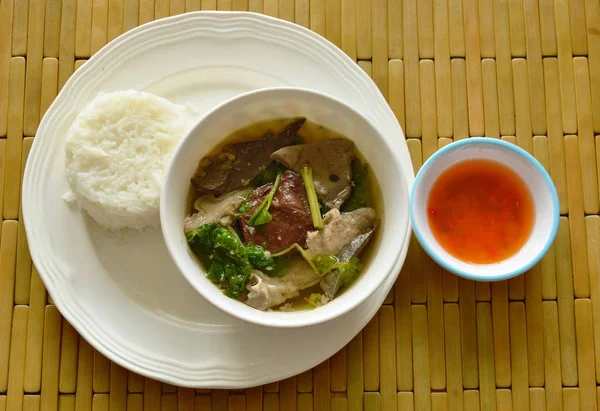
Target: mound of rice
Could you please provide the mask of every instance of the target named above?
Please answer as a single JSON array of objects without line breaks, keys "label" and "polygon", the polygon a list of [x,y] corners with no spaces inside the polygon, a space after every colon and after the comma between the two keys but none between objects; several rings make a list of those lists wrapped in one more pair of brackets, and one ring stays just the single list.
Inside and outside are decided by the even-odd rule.
[{"label": "mound of rice", "polygon": [[150,226],[155,227],[159,225],[159,201],[164,174],[174,148],[180,139],[191,126],[191,114],[185,107],[174,104],[153,94],[131,90],[101,93],[82,110],[71,127],[66,138],[66,155],[65,168],[71,191],[64,196],[67,201],[75,200],[96,222],[107,229],[114,231],[127,227],[138,229]]}]

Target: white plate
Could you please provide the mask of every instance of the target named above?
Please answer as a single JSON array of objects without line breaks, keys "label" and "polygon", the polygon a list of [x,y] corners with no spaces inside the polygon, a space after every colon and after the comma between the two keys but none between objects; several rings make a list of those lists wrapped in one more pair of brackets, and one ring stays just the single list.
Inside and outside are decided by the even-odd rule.
[{"label": "white plate", "polygon": [[[240,388],[264,384],[303,372],[328,358],[350,341],[375,314],[394,282],[393,277],[364,304],[337,320],[308,328],[284,330],[264,328],[239,321],[212,306],[192,289],[177,270],[167,252],[159,229],[142,232],[126,232],[119,238],[108,235],[81,212],[70,208],[61,198],[68,185],[64,173],[64,137],[75,116],[98,92],[132,88],[156,93],[176,103],[190,103],[203,113],[226,99],[249,90],[278,85],[307,87],[331,94],[360,110],[371,120],[397,137],[391,144],[401,158],[409,188],[414,176],[404,136],[394,115],[370,78],[340,50],[326,40],[300,26],[253,13],[198,12],[159,20],[139,27],[116,39],[91,58],[68,81],[42,120],[27,163],[23,184],[23,213],[32,258],[58,309],[83,337],[108,358],[140,374],[181,386],[216,388]],[[405,245],[396,267],[398,272],[405,258],[411,232],[397,233]]]}]

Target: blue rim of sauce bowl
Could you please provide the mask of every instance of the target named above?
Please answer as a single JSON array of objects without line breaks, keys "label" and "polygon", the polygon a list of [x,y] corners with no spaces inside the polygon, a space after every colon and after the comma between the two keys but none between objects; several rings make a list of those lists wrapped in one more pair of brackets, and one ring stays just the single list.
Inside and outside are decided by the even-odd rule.
[{"label": "blue rim of sauce bowl", "polygon": [[[514,144],[498,139],[486,137],[473,137],[452,143],[435,152],[422,166],[416,176],[410,192],[410,198],[409,207],[410,219],[413,230],[419,242],[429,256],[439,265],[445,269],[461,277],[477,281],[498,281],[508,279],[519,275],[527,271],[540,261],[547,252],[553,243],[557,233],[560,215],[558,195],[554,184],[549,174],[537,159],[534,158],[531,154]],[[553,221],[550,233],[542,250],[536,255],[526,264],[514,270],[507,273],[503,273],[484,275],[480,275],[474,274],[458,269],[434,252],[422,235],[415,223],[415,192],[420,183],[421,178],[428,168],[439,158],[451,151],[463,146],[477,143],[482,143],[494,146],[499,146],[521,156],[530,162],[544,179],[549,190],[552,199],[553,215]]]}]

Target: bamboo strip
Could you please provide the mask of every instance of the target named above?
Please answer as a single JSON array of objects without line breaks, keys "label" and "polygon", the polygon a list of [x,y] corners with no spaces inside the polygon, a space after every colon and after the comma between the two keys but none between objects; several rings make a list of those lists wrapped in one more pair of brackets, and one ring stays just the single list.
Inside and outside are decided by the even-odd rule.
[{"label": "bamboo strip", "polygon": [[444,332],[446,351],[446,363],[447,385],[446,389],[448,396],[448,407],[449,411],[463,411],[463,390],[462,367],[462,356],[459,342],[461,337],[459,308],[457,304],[444,304]]},{"label": "bamboo strip", "polygon": [[448,17],[449,21],[448,26],[453,29],[449,31],[449,35],[450,57],[465,57],[465,45],[464,32],[463,30],[464,26],[463,9],[462,0],[448,0]]},{"label": "bamboo strip", "polygon": [[[341,36],[342,38],[341,27],[342,23],[341,18],[341,0],[325,0],[325,31],[327,39],[337,46],[341,48]],[[373,15],[374,21],[378,20]],[[373,9],[375,12],[376,8],[374,5]],[[376,22],[379,24],[382,22]],[[385,45],[387,49],[387,43]]]},{"label": "bamboo strip", "polygon": [[526,49],[524,11],[524,6],[522,1],[516,0],[508,0],[509,8],[510,27],[511,45],[511,53],[513,57],[526,57]]},{"label": "bamboo strip", "polygon": [[[26,395],[24,396],[23,407],[23,411],[39,411],[40,407],[40,396],[38,395]],[[1,403],[0,405],[0,409],[2,409]]]},{"label": "bamboo strip", "polygon": [[483,99],[484,107],[485,131],[485,136],[499,138],[500,136],[499,111],[498,100],[498,89],[496,81],[497,75],[495,61],[492,59],[484,59],[482,62]]},{"label": "bamboo strip", "polygon": [[571,263],[571,246],[569,236],[569,220],[561,216],[555,244],[557,276],[557,291],[559,335],[561,355],[561,373],[563,386],[573,386],[577,385],[577,373],[576,350],[573,295],[573,281]]},{"label": "bamboo strip", "polygon": [[[176,393],[177,391],[177,387],[168,383],[162,383],[161,387],[162,389],[162,393]],[[277,384],[277,389],[278,387],[278,382],[276,382],[272,384]],[[112,369],[112,364],[111,367]]]},{"label": "bamboo strip", "polygon": [[310,393],[302,393],[298,395],[298,408],[299,410],[303,410],[312,411],[313,409],[313,395]]},{"label": "bamboo strip", "polygon": [[481,53],[481,58],[495,58],[495,28],[494,15],[493,0],[479,0],[479,17]]},{"label": "bamboo strip", "polygon": [[532,130],[530,106],[530,96],[527,72],[527,61],[524,59],[514,59],[512,64],[513,66],[513,76],[515,95],[515,116],[517,144],[530,153],[533,153]]},{"label": "bamboo strip", "polygon": [[483,94],[482,88],[480,44],[479,35],[478,8],[476,4],[464,8],[465,18],[466,58],[466,72],[469,120],[469,131],[471,136],[482,136],[484,132]]},{"label": "bamboo strip", "polygon": [[534,410],[545,411],[546,409],[545,391],[544,388],[530,388],[530,409]]},{"label": "bamboo strip", "polygon": [[395,301],[394,305],[395,313],[396,357],[396,369],[397,389],[400,391],[409,391],[413,389],[413,370],[412,366],[413,362],[412,347],[412,329],[409,272],[404,266],[394,287],[395,297]]},{"label": "bamboo strip", "polygon": [[429,347],[427,309],[422,305],[414,305],[412,308],[412,325],[413,343],[412,341],[413,357],[414,391],[415,410],[427,410],[431,409],[430,367],[429,366]]},{"label": "bamboo strip", "polygon": [[92,16],[92,0],[77,0],[76,26],[75,33],[75,56],[79,58],[87,58],[91,56]]},{"label": "bamboo strip", "polygon": [[59,380],[59,391],[62,393],[75,393],[76,389],[78,345],[78,335],[71,325],[67,321],[63,319],[62,324],[62,335],[60,357]]},{"label": "bamboo strip", "polygon": [[525,308],[523,303],[519,302],[511,302],[509,306],[511,353],[512,365],[512,385],[513,405],[516,410],[529,410],[529,405],[528,368],[527,352],[528,346],[526,330]]},{"label": "bamboo strip", "polygon": [[[147,378],[145,379],[144,394],[144,399],[145,411],[151,411],[155,410],[157,411],[160,409],[161,389],[161,384],[157,381]],[[214,397],[214,391],[213,394]]]},{"label": "bamboo strip", "polygon": [[495,375],[492,324],[491,307],[489,303],[477,303],[476,311],[477,321],[477,333],[478,353],[480,392],[480,399],[481,409],[486,410],[496,410],[496,398]]},{"label": "bamboo strip", "polygon": [[600,382],[600,291],[600,259],[600,217],[596,216],[589,216],[585,218],[586,225],[588,252],[588,263],[590,278],[590,297],[592,306],[593,324],[595,351],[595,360],[596,380]]},{"label": "bamboo strip", "polygon": [[356,22],[357,54],[357,58],[367,60],[372,58],[372,31],[371,27],[372,23],[371,19],[372,11],[372,6],[371,4],[372,0],[361,0],[356,2]]},{"label": "bamboo strip", "polygon": [[577,56],[586,55],[588,51],[587,44],[587,39],[586,26],[582,22],[586,21],[584,0],[568,0],[569,6],[569,12],[571,31],[571,46],[573,54]]},{"label": "bamboo strip", "polygon": [[310,29],[320,35],[324,37],[326,36],[326,17],[325,15],[326,11],[325,4],[325,0],[310,0]]},{"label": "bamboo strip", "polygon": [[510,354],[508,292],[508,281],[500,281],[492,283],[492,319],[494,346],[496,381],[496,387],[508,388],[511,384],[511,361]]},{"label": "bamboo strip", "polygon": [[563,409],[571,411],[580,411],[580,403],[579,388],[563,388]]},{"label": "bamboo strip", "polygon": [[346,411],[347,409],[347,399],[342,397],[335,397],[331,399],[331,410],[334,411]]},{"label": "bamboo strip", "polygon": [[45,12],[45,2],[41,1],[30,0],[29,9],[29,25],[27,49],[28,49],[25,82],[25,90],[23,120],[23,131],[26,136],[32,136],[36,133],[40,118],[41,89],[42,85],[43,45],[43,38],[44,34],[43,27],[39,22],[44,20]]},{"label": "bamboo strip", "polygon": [[556,27],[554,11],[554,0],[539,0],[541,43],[542,52],[543,56],[557,56],[557,50]]},{"label": "bamboo strip", "polygon": [[9,103],[8,99],[9,83],[9,62],[12,55],[11,50],[12,41],[13,11],[13,0],[6,0],[0,3],[0,137],[7,135],[8,115],[8,111]]},{"label": "bamboo strip", "polygon": [[[284,410],[296,411],[297,404],[296,377],[291,377],[282,381],[280,387],[280,408]],[[247,409],[249,410],[254,409],[258,411],[261,409],[260,397],[256,394],[254,397],[246,395],[247,403]],[[344,375],[344,380],[346,377],[346,372]],[[258,394],[261,393],[257,389]]]},{"label": "bamboo strip", "polygon": [[[264,0],[263,9],[263,13],[270,16],[274,17],[278,17],[279,11],[279,4],[278,0]],[[220,10],[225,10],[225,7],[223,7],[224,1],[222,0],[217,2],[217,9]]]},{"label": "bamboo strip", "polygon": [[379,391],[379,337],[379,314],[377,313],[371,320],[363,330],[363,340],[364,384],[364,391]]},{"label": "bamboo strip", "polygon": [[380,395],[378,392],[372,393],[374,392],[368,392],[370,393],[365,393],[364,400],[364,410],[367,411],[376,411],[381,409],[381,406]]},{"label": "bamboo strip", "polygon": [[543,329],[543,316],[541,286],[541,264],[538,264],[524,274],[525,280],[525,301],[527,332],[527,351],[529,378],[529,387],[542,387],[544,384],[544,352]]},{"label": "bamboo strip", "polygon": [[372,52],[373,74],[373,79],[384,97],[387,101],[389,97],[388,51],[388,19],[387,0],[372,0],[372,15],[373,41]]},{"label": "bamboo strip", "polygon": [[[144,396],[140,394],[128,394],[127,399],[127,410],[130,411],[143,411],[144,405]],[[197,408],[200,409],[205,409],[203,408]],[[193,410],[193,405],[192,406],[191,410],[192,408]]]},{"label": "bamboo strip", "polygon": [[[155,0],[154,7],[154,14],[155,14],[154,18],[157,20],[163,18],[168,17],[169,13],[169,1],[167,1]],[[109,0],[112,1],[114,0]]]},{"label": "bamboo strip", "polygon": [[330,406],[330,402],[329,398],[330,392],[330,381],[329,360],[325,360],[320,364],[315,367],[314,372],[313,391],[315,402],[315,408],[319,410],[328,410]]},{"label": "bamboo strip", "polygon": [[[23,217],[21,208],[19,208],[19,223],[17,239],[16,270],[15,268],[15,292],[14,296],[15,304],[29,304],[29,297],[31,277],[31,271],[32,263],[26,236]],[[21,185],[26,161],[30,151],[33,139],[28,137],[23,139],[22,146],[21,173]]]},{"label": "bamboo strip", "polygon": [[93,382],[93,387],[94,393],[108,393],[110,389],[110,364],[109,360],[100,353],[94,349]]},{"label": "bamboo strip", "polygon": [[32,268],[31,279],[29,305],[29,311],[26,342],[26,352],[24,386],[24,391],[28,393],[36,392],[40,392],[41,382],[42,356],[44,325],[44,320],[46,301],[46,291],[43,283],[34,265]]},{"label": "bamboo strip", "polygon": [[403,0],[403,37],[404,43],[403,48],[404,64],[405,104],[406,116],[405,133],[407,137],[421,137],[421,108],[419,62],[418,33],[417,18],[418,20],[417,0]]},{"label": "bamboo strip", "polygon": [[21,410],[23,405],[24,383],[24,371],[26,348],[22,342],[25,340],[26,336],[29,308],[30,307],[19,305],[14,307],[13,312],[10,356],[9,365],[7,398],[6,403],[8,410]]},{"label": "bamboo strip", "polygon": [[75,51],[74,53],[75,42],[76,20],[76,0],[62,0],[62,6],[60,30],[59,66],[59,78],[58,89],[60,90],[74,71]]},{"label": "bamboo strip", "polygon": [[435,55],[434,52],[434,42],[433,19],[433,0],[422,0],[417,3],[418,18],[417,22],[418,26],[418,37],[419,55],[420,59],[433,59]]},{"label": "bamboo strip", "polygon": [[496,32],[496,55],[498,86],[498,102],[500,133],[503,135],[515,135],[515,123],[514,119],[515,111],[514,105],[512,69],[511,56],[511,40],[509,26],[509,9],[507,0],[494,0],[494,12]]},{"label": "bamboo strip", "polygon": [[433,411],[446,411],[448,408],[448,403],[447,394],[443,392],[435,392],[431,394],[432,410]]},{"label": "bamboo strip", "polygon": [[[195,398],[195,409],[198,410],[211,410],[211,397],[208,395],[197,395]],[[144,395],[144,403],[146,403],[146,398]],[[146,411],[148,410],[143,410]]]},{"label": "bamboo strip", "polygon": [[347,377],[348,380],[347,385],[348,411],[355,411],[360,410],[363,403],[363,383],[364,379],[363,364],[363,342],[362,333],[360,333],[351,340],[347,346],[347,359],[348,363],[347,368],[348,372]]},{"label": "bamboo strip", "polygon": [[437,149],[438,143],[436,104],[435,76],[434,62],[431,60],[422,60],[419,62],[420,68],[420,88],[421,100],[429,104],[421,104],[422,134],[422,142],[423,160],[426,161]]},{"label": "bamboo strip", "polygon": [[332,392],[346,392],[346,376],[347,372],[346,367],[347,362],[346,355],[346,347],[344,347],[331,357],[330,361],[331,375],[330,379]]},{"label": "bamboo strip", "polygon": [[[140,0],[138,20],[140,25],[152,21],[154,18],[154,0]],[[203,6],[202,9],[206,9]],[[201,5],[204,6],[204,4]]]},{"label": "bamboo strip", "polygon": [[453,135],[455,140],[459,140],[464,138],[469,137],[468,118],[468,102],[466,80],[466,67],[464,59],[452,59],[451,63],[452,75],[452,86],[453,98],[452,102],[453,116]]},{"label": "bamboo strip", "polygon": [[[586,25],[588,34],[588,58],[590,67],[597,68],[600,61],[600,4],[591,0],[585,0]],[[592,101],[592,106],[594,121],[594,131],[600,134],[600,72],[593,68],[590,72],[590,77]]]},{"label": "bamboo strip", "polygon": [[44,30],[44,57],[50,57],[59,58],[60,29],[61,23],[61,6],[62,0],[46,0],[46,6]]},{"label": "bamboo strip", "polygon": [[586,237],[584,217],[584,205],[582,175],[581,171],[582,167],[580,155],[581,152],[579,138],[576,136],[566,136],[564,141],[566,164],[567,178],[569,182],[568,186],[569,200],[569,224],[571,241],[571,245],[573,276],[573,287],[575,298],[589,297],[589,280],[588,275]]},{"label": "bamboo strip", "polygon": [[413,393],[411,392],[398,392],[397,396],[398,408],[399,411],[414,411],[414,402]]},{"label": "bamboo strip", "polygon": [[2,240],[0,243],[0,392],[6,392],[8,384],[9,359],[10,355],[10,342],[13,312],[14,273],[16,254],[17,235],[18,225],[17,221],[3,221],[2,226]]},{"label": "bamboo strip", "polygon": [[12,56],[26,56],[27,52],[27,41],[28,19],[28,13],[29,9],[27,0],[16,0],[13,5],[12,46]]},{"label": "bamboo strip", "polygon": [[352,60],[357,61],[357,40],[356,33],[357,29],[356,20],[356,0],[341,0],[341,48]]},{"label": "bamboo strip", "polygon": [[[138,25],[139,13],[139,0],[125,0],[123,7],[123,15],[124,13],[123,22],[123,32],[126,32],[134,28]],[[199,7],[199,1],[198,4],[198,9]]]},{"label": "bamboo strip", "polygon": [[[300,25],[307,27],[309,26],[310,6],[309,0],[295,0],[295,22]],[[249,6],[249,10],[252,10],[252,0],[250,0]],[[358,14],[357,17],[357,31],[358,29]],[[358,59],[358,52],[357,57]]]},{"label": "bamboo strip", "polygon": [[[254,387],[246,390],[246,395],[247,411],[258,411],[262,410],[263,404],[262,397],[263,399],[263,392],[262,387]],[[287,383],[282,382],[282,405],[288,403],[289,399],[287,392],[287,386],[293,383],[292,390],[294,395],[293,398],[293,403],[288,405],[290,408],[281,407],[284,409],[289,409],[293,411],[296,409],[296,383],[295,378],[286,380]]]},{"label": "bamboo strip", "polygon": [[[94,411],[109,411],[109,398],[108,394],[94,394],[93,398],[92,409]],[[153,408],[147,407],[151,410]]]},{"label": "bamboo strip", "polygon": [[79,346],[77,370],[76,395],[75,396],[77,410],[88,410],[92,408],[93,385],[93,348],[81,337],[79,337]]},{"label": "bamboo strip", "polygon": [[10,76],[8,126],[5,161],[5,171],[3,207],[3,215],[4,219],[17,219],[19,214],[21,170],[23,129],[23,114],[25,79],[25,59],[22,57],[15,57],[10,60]]},{"label": "bamboo strip", "polygon": [[[107,37],[107,42],[111,41],[118,36],[123,32],[123,9],[124,7],[123,0],[109,0],[108,9]],[[166,5],[165,7],[168,8],[169,6],[169,2],[160,2]]]},{"label": "bamboo strip", "polygon": [[170,3],[169,11],[169,15],[172,16],[184,13],[185,11],[185,0],[171,0]]},{"label": "bamboo strip", "polygon": [[58,405],[58,410],[61,411],[75,411],[75,399],[73,395],[61,395],[59,396]]},{"label": "bamboo strip", "polygon": [[111,411],[116,410],[126,410],[127,394],[127,371],[118,365],[111,362],[110,369],[110,409]]},{"label": "bamboo strip", "polygon": [[[42,117],[50,106],[57,94],[58,78],[58,60],[53,58],[44,58],[42,66],[42,74],[41,93],[38,119]],[[36,127],[37,129],[37,122]]]},{"label": "bamboo strip", "polygon": [[[295,1],[293,0],[289,1],[285,0],[279,0],[279,18],[289,21],[293,22],[294,20]],[[247,0],[234,0],[233,5],[233,9],[236,9],[236,6],[240,6],[242,7],[237,9],[248,10]],[[337,12],[339,15],[342,11],[338,8]]]},{"label": "bamboo strip", "polygon": [[127,384],[128,392],[133,393],[143,393],[144,391],[144,377],[141,376],[129,370],[128,375],[128,380]]},{"label": "bamboo strip", "polygon": [[427,298],[426,283],[426,277],[424,274],[423,267],[427,257],[417,239],[413,236],[411,239],[409,247],[409,258],[407,262],[408,266],[408,271],[410,275],[410,294],[412,303],[425,303]]},{"label": "bamboo strip", "polygon": [[397,405],[396,390],[397,386],[396,379],[396,369],[395,338],[396,334],[394,321],[394,308],[387,306],[383,306],[379,311],[379,341],[380,347],[379,351],[380,373],[380,386],[381,402],[383,409],[396,409]]},{"label": "bamboo strip", "polygon": [[186,0],[186,12],[190,12],[197,11],[201,10],[201,0]]},{"label": "bamboo strip", "polygon": [[450,62],[449,28],[448,25],[449,20],[448,13],[448,4],[446,0],[438,0],[434,2],[434,18],[435,40],[434,46],[435,58],[435,87],[436,91],[438,135],[442,137],[452,137],[453,130],[452,117],[452,113],[449,109],[452,104],[452,76]]},{"label": "bamboo strip", "polygon": [[[459,298],[460,318],[461,338],[463,387],[469,389],[475,389],[479,387],[479,382],[477,334],[476,311],[474,285],[472,281],[461,278],[459,280]],[[468,410],[465,402],[465,408]]]},{"label": "bamboo strip", "polygon": [[465,390],[464,393],[464,406],[465,410],[474,411],[478,411],[480,408],[479,391],[475,390]]},{"label": "bamboo strip", "polygon": [[490,283],[488,282],[475,282],[475,295],[476,301],[490,301],[491,297]]},{"label": "bamboo strip", "polygon": [[404,79],[404,66],[402,60],[393,59],[389,61],[388,69],[389,71],[389,103],[401,127],[405,130],[405,102]]},{"label": "bamboo strip", "polygon": [[302,373],[297,376],[297,391],[303,393],[312,392],[313,382],[313,373],[312,369]]},{"label": "bamboo strip", "polygon": [[575,306],[575,315],[577,348],[578,376],[579,378],[578,383],[580,395],[580,403],[583,409],[593,410],[597,408],[596,379],[595,369],[589,365],[595,363],[594,352],[594,342],[592,312],[592,307],[590,299],[576,299],[574,304]]},{"label": "bamboo strip", "polygon": [[390,59],[403,59],[403,1],[399,0],[388,0],[388,54]]},{"label": "bamboo strip", "polygon": [[[201,5],[202,10],[216,10],[217,8],[217,0],[202,0],[202,7]],[[259,0],[257,1],[261,3],[260,10],[261,14],[263,11],[263,0]]]},{"label": "bamboo strip", "polygon": [[573,59],[575,78],[575,83],[577,107],[578,131],[582,169],[583,199],[584,212],[587,214],[598,214],[599,208],[598,178],[596,172],[596,163],[594,149],[594,138],[592,106],[589,77],[588,62],[586,58],[578,57]]},{"label": "bamboo strip", "polygon": [[495,407],[499,410],[510,411],[513,409],[512,399],[512,395],[511,390],[507,389],[497,389],[496,392],[497,406]]},{"label": "bamboo strip", "polygon": [[[92,19],[92,27],[90,45],[91,43],[90,50],[91,55],[95,54],[96,52],[106,44],[108,37],[108,15],[109,9],[108,0],[93,0]],[[139,20],[142,20],[141,15]]]},{"label": "bamboo strip", "polygon": [[430,385],[433,390],[441,390],[446,388],[445,352],[444,335],[444,316],[442,282],[442,275],[441,268],[429,258],[426,259],[426,272],[428,303],[427,307],[428,321],[429,351],[430,359],[429,358],[431,380]]},{"label": "bamboo strip", "polygon": [[525,0],[524,5],[526,36],[527,64],[528,72],[530,105],[531,107],[531,122],[533,133],[539,135],[546,134],[546,115],[544,85],[542,65],[542,55],[540,33],[540,22],[538,6],[538,0]]},{"label": "bamboo strip", "polygon": [[555,0],[555,12],[557,39],[557,51],[559,68],[561,99],[563,119],[563,132],[569,134],[577,133],[576,103],[574,80],[574,74],[571,45],[571,38],[568,7],[567,0]]},{"label": "bamboo strip", "polygon": [[566,175],[562,119],[562,112],[560,102],[560,89],[555,85],[559,83],[559,77],[558,60],[555,58],[546,58],[543,60],[544,72],[544,79],[546,86],[547,125],[550,157],[550,172],[559,197],[560,213],[564,215],[568,212],[568,194],[566,180]]},{"label": "bamboo strip", "polygon": [[4,197],[4,183],[6,172],[6,139],[0,139],[0,208],[3,209]]},{"label": "bamboo strip", "polygon": [[41,411],[45,411],[56,410],[58,403],[59,364],[60,348],[61,322],[60,314],[56,308],[51,305],[46,307],[44,329],[43,354],[41,388]]}]

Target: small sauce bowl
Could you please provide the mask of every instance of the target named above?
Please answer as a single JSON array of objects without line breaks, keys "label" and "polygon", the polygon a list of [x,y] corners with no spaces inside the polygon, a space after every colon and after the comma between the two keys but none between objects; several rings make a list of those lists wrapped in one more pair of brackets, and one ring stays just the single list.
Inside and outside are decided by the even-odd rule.
[{"label": "small sauce bowl", "polygon": [[[546,253],[556,237],[559,219],[559,208],[558,197],[554,184],[545,169],[532,155],[515,145],[498,139],[479,137],[459,141],[446,146],[435,153],[423,164],[415,179],[410,196],[410,217],[413,229],[418,240],[429,256],[443,268],[462,277],[479,281],[500,281],[517,276],[533,267]],[[521,178],[531,194],[534,210],[533,225],[530,235],[518,252],[504,260],[489,264],[476,264],[463,261],[453,256],[442,247],[433,234],[428,220],[427,209],[430,192],[437,179],[449,168],[464,161],[477,159],[495,161],[509,168]]]}]

